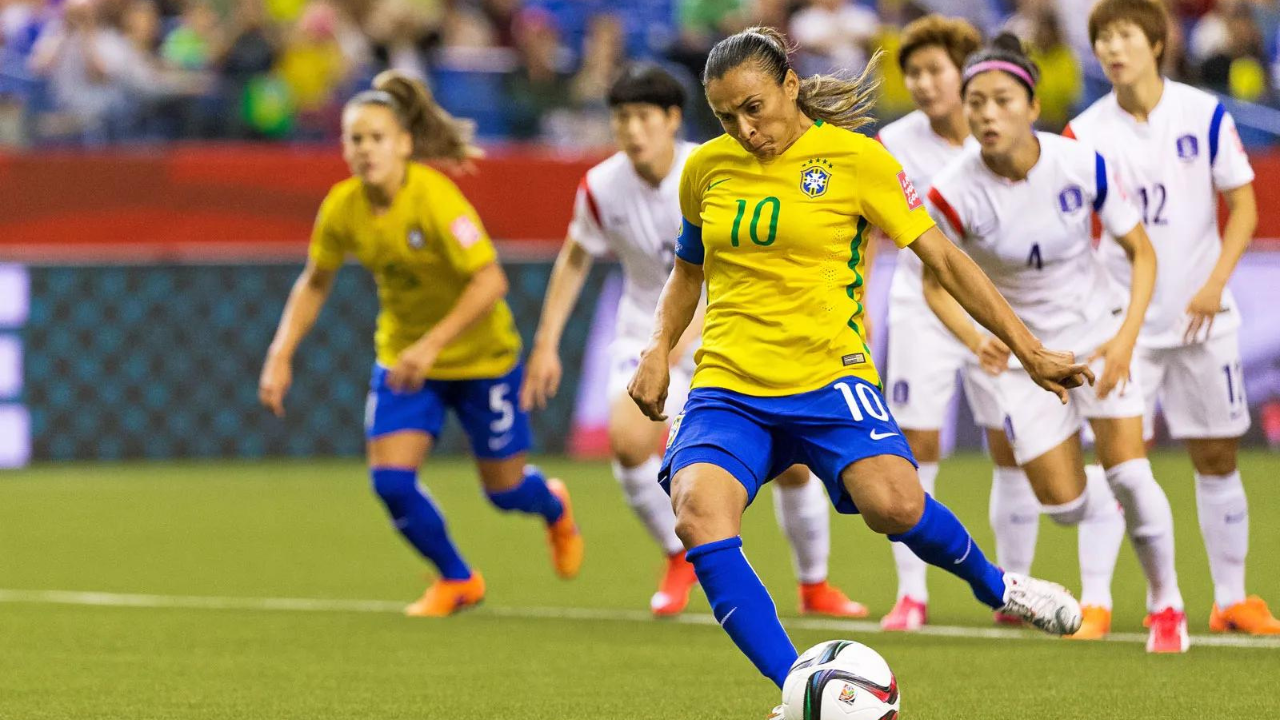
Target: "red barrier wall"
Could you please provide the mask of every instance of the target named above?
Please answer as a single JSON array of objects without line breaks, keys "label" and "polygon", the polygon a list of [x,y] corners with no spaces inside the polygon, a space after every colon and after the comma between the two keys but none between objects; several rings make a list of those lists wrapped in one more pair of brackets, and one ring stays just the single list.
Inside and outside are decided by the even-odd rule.
[{"label": "red barrier wall", "polygon": [[[345,165],[335,150],[237,145],[229,146],[182,146],[160,150],[43,153],[0,156],[0,260],[157,259],[257,257],[300,257],[305,248],[316,209],[330,186],[346,176]],[[569,221],[575,189],[583,174],[602,154],[562,155],[541,149],[497,149],[478,163],[478,173],[455,179],[477,208],[493,237],[512,240],[549,240],[562,238]]]},{"label": "red barrier wall", "polygon": [[[276,146],[200,145],[159,149],[0,155],[0,260],[53,261],[268,258],[301,258],[317,206],[329,187],[347,174],[336,149],[300,149]],[[556,241],[563,237],[571,212],[573,192],[582,175],[603,153],[566,155],[535,148],[497,148],[478,164],[478,174],[458,178],[459,185],[477,207],[493,237],[515,241]],[[1259,238],[1280,238],[1280,153],[1253,156],[1261,214]],[[1273,239],[1265,244],[1280,247]]]}]

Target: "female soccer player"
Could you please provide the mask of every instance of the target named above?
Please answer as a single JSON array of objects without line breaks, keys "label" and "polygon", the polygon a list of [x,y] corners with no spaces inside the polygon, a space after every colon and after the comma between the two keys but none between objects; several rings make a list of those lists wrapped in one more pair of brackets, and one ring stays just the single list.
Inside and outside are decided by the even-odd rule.
[{"label": "female soccer player", "polygon": [[1000,570],[989,562],[953,513],[922,491],[909,448],[883,402],[862,325],[864,255],[868,226],[874,224],[900,247],[911,247],[973,313],[1005,340],[1042,384],[1063,397],[1089,373],[1068,354],[1046,350],[1024,327],[981,272],[937,230],[900,165],[875,141],[850,130],[868,122],[869,69],[856,82],[821,75],[801,80],[790,66],[785,37],[770,28],[751,28],[719,42],[710,52],[703,78],[707,99],[727,133],[693,151],[679,185],[683,219],[674,271],[664,288],[651,339],[628,390],[647,417],[663,421],[671,351],[696,312],[705,279],[708,303],[696,371],[684,412],[674,420],[660,477],[672,496],[679,535],[719,623],[760,672],[780,686],[798,654],[778,620],[773,602],[741,551],[740,517],[764,483],[795,462],[806,464],[821,478],[838,512],[861,512],[869,527],[907,545],[916,555],[968,581],[979,600],[1059,635],[1076,631],[1080,607],[1063,587]]},{"label": "female soccer player", "polygon": [[[1115,89],[1071,122],[1066,133],[1104,152],[1127,190],[1142,200],[1144,223],[1160,258],[1156,290],[1139,336],[1134,358],[1146,400],[1145,433],[1150,438],[1155,402],[1160,401],[1171,435],[1185,442],[1194,470],[1199,519],[1215,589],[1215,602],[1210,618],[1210,631],[1280,635],[1280,624],[1259,596],[1246,596],[1245,569],[1249,530],[1248,505],[1237,463],[1239,438],[1249,429],[1250,419],[1245,397],[1238,338],[1239,312],[1226,284],[1256,230],[1258,214],[1252,183],[1254,175],[1230,115],[1212,94],[1163,78],[1160,71],[1169,32],[1168,18],[1161,4],[1147,0],[1104,0],[1093,7],[1088,26],[1095,54]],[[1126,282],[1129,274],[1118,245],[1106,239],[1100,247],[1114,276]],[[1221,193],[1230,215],[1220,234],[1217,209]]]},{"label": "female soccer player", "polygon": [[[980,347],[965,348],[928,308],[922,292],[922,262],[911,253],[900,253],[890,289],[887,381],[889,405],[918,463],[918,472],[924,491],[934,494],[940,456],[940,430],[954,395],[957,373],[962,373],[966,397],[977,424],[986,429],[988,446],[995,463],[989,513],[1000,567],[1023,575],[1030,571],[1039,523],[1040,507],[1003,434],[1003,413],[995,396],[994,379],[975,360]],[[966,58],[982,45],[978,31],[965,21],[931,14],[904,27],[897,61],[917,110],[883,128],[877,137],[903,166],[916,189],[927,190],[934,175],[974,142],[969,132],[960,91],[962,69]],[[893,547],[898,577],[897,604],[880,622],[885,630],[914,631],[927,621],[926,564],[902,544]]]},{"label": "female soccer player", "polygon": [[445,113],[419,81],[390,70],[376,77],[372,88],[349,101],[343,112],[343,155],[354,177],[335,185],[321,205],[306,265],[287,302],[260,379],[260,402],[280,416],[291,379],[293,353],[316,319],[346,255],[353,255],[375,276],[381,308],[375,338],[377,353],[366,412],[367,453],[373,486],[403,538],[436,567],[440,577],[405,613],[414,616],[444,616],[481,602],[486,590],[482,576],[465,562],[447,533],[440,510],[419,486],[416,475],[441,428],[446,410],[453,409],[467,434],[487,497],[499,509],[533,514],[546,520],[556,573],[568,579],[578,574],[584,546],[575,524],[566,487],[525,463],[531,439],[527,415],[516,406],[521,384],[520,343],[511,312],[503,299],[508,283],[476,212],[448,178],[415,160],[435,157],[461,163],[473,155],[470,125]]},{"label": "female soccer player", "polygon": [[[997,385],[1015,458],[1026,472],[1047,514],[1061,524],[1075,524],[1098,513],[1114,513],[1116,496],[1124,506],[1128,532],[1147,576],[1151,631],[1147,646],[1149,652],[1184,652],[1188,646],[1186,623],[1174,565],[1173,521],[1168,501],[1153,475],[1143,444],[1141,384],[1130,380],[1130,359],[1155,282],[1156,259],[1135,207],[1128,201],[1102,156],[1078,142],[1032,130],[1040,107],[1035,92],[1038,71],[1016,37],[1004,33],[966,63],[962,88],[970,127],[981,147],[969,149],[936,176],[929,195],[931,209],[1004,294],[1023,321],[1041,338],[1101,363],[1102,373],[1097,387],[1073,389],[1068,403],[1045,402],[1032,374],[1017,364],[998,375]],[[1109,277],[1091,247],[1091,215],[1095,213],[1125,251],[1134,269],[1127,304],[1122,288]],[[935,279],[926,278],[926,297],[947,326],[971,347],[976,330]],[[1115,496],[1100,479],[1086,480],[1078,432],[1086,418],[1095,432],[1097,453]],[[986,366],[1004,366],[1002,348],[987,348]]]},{"label": "female soccer player", "polygon": [[[677,535],[670,501],[657,481],[661,458],[656,455],[667,426],[645,418],[626,394],[626,386],[649,336],[653,315],[674,258],[674,238],[680,227],[678,183],[686,159],[697,144],[677,141],[686,92],[677,80],[658,66],[641,64],[625,70],[610,88],[611,124],[620,151],[588,171],[578,189],[572,223],[550,279],[521,397],[523,409],[541,408],[557,392],[562,370],[557,345],[594,258],[611,253],[621,261],[624,287],[617,314],[608,385],[610,408],[609,432],[614,475],[622,487],[628,503],[667,556],[666,572],[649,605],[656,616],[671,616],[684,610],[697,579]],[[868,610],[827,582],[830,542],[828,502],[821,486],[802,465],[786,470],[773,484],[777,519],[792,546],[802,612],[843,617],[864,617]],[[681,396],[668,398],[667,408],[679,409],[693,373],[691,348],[702,323],[694,322],[672,355],[674,383]]]}]

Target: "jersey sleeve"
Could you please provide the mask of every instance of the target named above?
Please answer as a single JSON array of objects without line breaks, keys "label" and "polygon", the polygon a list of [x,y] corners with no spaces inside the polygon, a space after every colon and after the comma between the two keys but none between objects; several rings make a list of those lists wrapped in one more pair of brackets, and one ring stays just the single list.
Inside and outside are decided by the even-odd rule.
[{"label": "jersey sleeve", "polygon": [[965,235],[963,219],[940,188],[936,184],[928,192],[927,210],[940,230],[954,243],[960,244]]},{"label": "jersey sleeve", "polygon": [[576,193],[572,219],[569,226],[569,236],[592,256],[601,257],[610,251],[600,218],[600,213],[597,201],[588,184],[588,178],[584,174]]},{"label": "jersey sleeve", "polygon": [[469,275],[496,261],[497,255],[494,246],[474,208],[453,182],[441,177],[441,187],[437,190],[439,201],[432,204],[432,211],[435,215],[435,225],[442,236],[441,243],[450,264],[464,274]]},{"label": "jersey sleeve", "polygon": [[1094,152],[1095,191],[1092,205],[1094,211],[1105,230],[1112,236],[1121,236],[1134,229],[1142,220],[1141,214],[1121,186],[1114,171],[1100,153]]},{"label": "jersey sleeve", "polygon": [[676,241],[676,256],[687,262],[699,265],[703,264],[705,253],[702,237],[701,202],[702,194],[695,164],[696,154],[686,162],[682,171],[679,189],[679,197],[682,219],[682,225]]},{"label": "jersey sleeve", "polygon": [[313,229],[307,255],[317,268],[328,270],[337,270],[343,265],[346,253],[346,245],[338,224],[338,202],[332,191],[321,204]]},{"label": "jersey sleeve", "polygon": [[861,202],[860,214],[881,230],[900,248],[904,248],[935,224],[924,205],[923,199],[900,164],[879,142],[868,142],[859,162],[857,183]]},{"label": "jersey sleeve", "polygon": [[1211,121],[1209,139],[1209,149],[1212,177],[1215,188],[1221,191],[1232,190],[1243,186],[1253,181],[1255,176],[1239,135],[1234,119],[1219,102]]}]

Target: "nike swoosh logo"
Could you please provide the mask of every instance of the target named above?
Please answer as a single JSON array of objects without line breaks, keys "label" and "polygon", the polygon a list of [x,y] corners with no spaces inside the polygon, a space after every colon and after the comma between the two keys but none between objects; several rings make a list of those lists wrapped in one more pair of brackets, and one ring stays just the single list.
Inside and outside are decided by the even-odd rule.
[{"label": "nike swoosh logo", "polygon": [[873,440],[879,440],[898,435],[898,433],[886,432],[888,433],[882,433],[878,431],[873,430],[870,434],[870,438]]},{"label": "nike swoosh logo", "polygon": [[707,186],[706,191],[709,191],[713,188],[718,185],[728,181],[730,179],[726,178],[712,183]]},{"label": "nike swoosh logo", "polygon": [[970,536],[966,550],[963,556],[953,562],[954,565],[958,565],[962,563],[970,554],[972,550],[973,545],[973,541]]},{"label": "nike swoosh logo", "polygon": [[731,616],[735,613],[738,608],[735,605],[719,622],[719,625],[723,628]]}]

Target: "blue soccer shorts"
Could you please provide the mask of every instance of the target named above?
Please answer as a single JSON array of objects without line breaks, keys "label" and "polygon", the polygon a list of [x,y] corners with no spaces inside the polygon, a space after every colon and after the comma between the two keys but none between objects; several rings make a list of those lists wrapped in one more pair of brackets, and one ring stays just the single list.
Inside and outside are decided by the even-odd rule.
[{"label": "blue soccer shorts", "polygon": [[859,512],[839,477],[845,468],[859,460],[882,455],[897,455],[917,464],[878,387],[859,377],[845,377],[814,391],[781,397],[757,397],[719,388],[700,387],[691,391],[683,413],[674,419],[658,480],[669,493],[671,478],[681,469],[694,463],[709,463],[725,469],[745,487],[750,505],[763,485],[795,463],[805,464],[822,480],[837,511],[848,514]]},{"label": "blue soccer shorts", "polygon": [[474,457],[498,461],[529,451],[531,444],[529,416],[519,408],[518,403],[524,368],[519,363],[503,377],[465,380],[427,380],[419,391],[406,393],[395,392],[386,385],[388,369],[380,365],[374,366],[365,412],[366,437],[370,439],[404,430],[418,430],[438,439],[447,411],[453,410],[468,438]]}]

